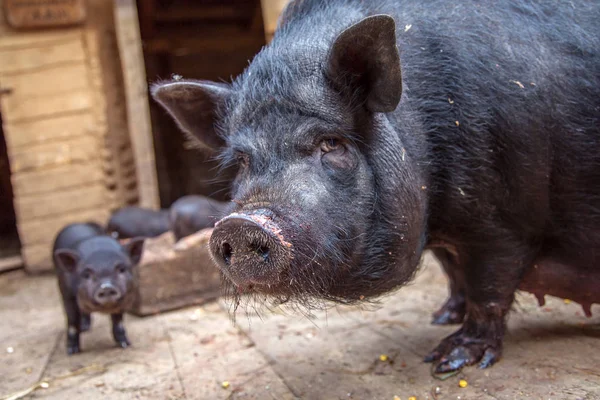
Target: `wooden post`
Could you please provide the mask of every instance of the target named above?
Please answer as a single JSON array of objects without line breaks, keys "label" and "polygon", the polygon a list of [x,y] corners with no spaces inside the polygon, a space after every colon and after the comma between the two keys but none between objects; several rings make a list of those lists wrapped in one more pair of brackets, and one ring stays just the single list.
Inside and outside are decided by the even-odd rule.
[{"label": "wooden post", "polygon": [[139,194],[139,206],[157,209],[160,205],[154,151],[153,139],[151,126],[146,77],[136,4],[135,0],[115,0],[114,7],[116,31],[124,81],[128,124],[135,160]]},{"label": "wooden post", "polygon": [[271,40],[276,29],[279,16],[287,4],[289,0],[261,0],[265,34],[265,36],[267,43]]}]

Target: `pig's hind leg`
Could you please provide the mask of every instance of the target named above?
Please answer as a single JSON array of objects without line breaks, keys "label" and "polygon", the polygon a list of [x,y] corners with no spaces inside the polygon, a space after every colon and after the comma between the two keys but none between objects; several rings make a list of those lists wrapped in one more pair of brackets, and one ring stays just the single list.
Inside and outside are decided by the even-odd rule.
[{"label": "pig's hind leg", "polygon": [[459,324],[463,322],[466,312],[466,301],[465,297],[466,287],[464,272],[458,262],[456,254],[451,254],[451,252],[444,248],[432,248],[431,250],[434,254],[441,264],[448,278],[450,295],[448,299],[440,309],[433,314],[432,324],[440,325]]},{"label": "pig's hind leg", "polygon": [[117,314],[111,314],[112,325],[112,329],[113,337],[118,346],[125,348],[131,345],[126,335],[126,332],[123,323],[123,313]]}]

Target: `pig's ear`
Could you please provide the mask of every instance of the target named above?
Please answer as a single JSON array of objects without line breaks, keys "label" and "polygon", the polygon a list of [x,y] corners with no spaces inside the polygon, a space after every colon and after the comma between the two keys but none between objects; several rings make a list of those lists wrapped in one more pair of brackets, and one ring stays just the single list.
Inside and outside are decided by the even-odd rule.
[{"label": "pig's ear", "polygon": [[327,72],[337,89],[351,96],[359,94],[369,110],[373,112],[391,112],[396,108],[400,100],[402,90],[401,73],[399,53],[396,44],[396,27],[393,18],[387,15],[374,15],[366,18],[348,28],[337,37],[329,53],[328,68]]},{"label": "pig's ear", "polygon": [[65,249],[59,249],[54,252],[54,258],[56,266],[61,269],[68,273],[72,273],[76,270],[79,259],[79,255],[75,252],[71,250]]},{"label": "pig's ear", "polygon": [[229,85],[205,81],[180,80],[156,83],[151,88],[152,97],[167,110],[182,130],[196,138],[204,145],[214,151],[224,145],[223,139],[216,133],[215,126],[219,107],[222,107],[231,92]]},{"label": "pig's ear", "polygon": [[129,256],[133,264],[135,265],[139,263],[141,259],[143,253],[144,243],[144,238],[137,237],[131,239],[124,247],[124,249]]}]

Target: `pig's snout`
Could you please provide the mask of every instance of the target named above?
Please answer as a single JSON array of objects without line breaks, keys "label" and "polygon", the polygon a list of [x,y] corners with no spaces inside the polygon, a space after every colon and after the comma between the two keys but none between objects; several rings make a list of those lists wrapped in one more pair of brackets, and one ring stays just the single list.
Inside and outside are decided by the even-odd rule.
[{"label": "pig's snout", "polygon": [[259,210],[249,214],[241,213],[231,214],[221,220],[216,224],[210,240],[210,250],[213,258],[226,276],[238,286],[244,288],[256,287],[266,290],[270,286],[278,283],[282,271],[289,267],[292,256],[290,243],[286,242],[278,225],[268,215],[264,210]]},{"label": "pig's snout", "polygon": [[94,294],[94,299],[98,304],[102,305],[111,304],[115,303],[119,301],[121,297],[121,293],[119,289],[111,283],[106,282],[101,284]]}]

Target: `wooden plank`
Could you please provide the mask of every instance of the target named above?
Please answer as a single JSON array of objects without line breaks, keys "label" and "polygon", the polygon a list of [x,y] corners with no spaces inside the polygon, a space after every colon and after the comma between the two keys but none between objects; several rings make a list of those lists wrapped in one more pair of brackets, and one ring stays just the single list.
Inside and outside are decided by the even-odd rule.
[{"label": "wooden plank", "polygon": [[103,175],[100,166],[100,162],[77,165],[65,165],[21,173],[13,174],[11,178],[14,193],[17,197],[65,190],[85,184],[89,184],[103,181]]},{"label": "wooden plank", "polygon": [[140,199],[140,207],[159,208],[158,187],[148,99],[148,92],[137,12],[135,0],[116,0],[114,4],[115,25],[122,66],[126,98],[129,133],[131,137],[131,141],[136,162],[136,172],[138,179],[138,187]]},{"label": "wooden plank", "polygon": [[24,121],[52,117],[89,110],[93,107],[92,99],[89,90],[79,90],[66,93],[62,93],[55,95],[31,98],[21,101],[15,101],[11,95],[0,96],[3,114],[3,119],[5,123]]},{"label": "wooden plank", "polygon": [[26,271],[30,273],[36,273],[52,271],[53,267],[51,252],[52,252],[53,240],[43,244],[31,246],[27,246],[22,249],[22,256]]},{"label": "wooden plank", "polygon": [[46,217],[55,214],[63,214],[100,207],[106,203],[107,199],[107,190],[101,182],[81,187],[77,187],[66,190],[27,196],[18,196],[14,201],[15,209],[19,218],[19,223],[24,223],[37,218]]},{"label": "wooden plank", "polygon": [[218,297],[220,293],[220,274],[218,269],[211,259],[208,250],[208,241],[213,229],[206,229],[188,237],[173,245],[173,236],[170,231],[156,238],[147,239],[145,244],[144,253],[138,269],[139,283],[137,301],[131,311],[137,315],[149,315],[195,304],[200,304]]},{"label": "wooden plank", "polygon": [[66,214],[56,215],[49,218],[39,218],[35,220],[23,222],[18,222],[17,226],[21,242],[24,247],[37,244],[47,243],[54,240],[57,233],[66,225],[71,223],[93,221],[103,224],[106,222],[109,215],[108,209],[102,208],[95,208]]},{"label": "wooden plank", "polygon": [[262,7],[264,28],[265,32],[265,36],[268,42],[270,41],[277,27],[278,20],[281,13],[289,1],[285,0],[261,0]]},{"label": "wooden plank", "polygon": [[20,122],[14,123],[5,123],[5,130],[11,133],[4,136],[8,147],[14,151],[21,147],[51,141],[62,140],[90,134],[94,131],[95,126],[92,115],[88,112],[80,112],[75,114],[59,116],[55,118]]},{"label": "wooden plank", "polygon": [[85,21],[86,15],[86,5],[84,0],[4,0],[4,13],[8,24],[14,28],[59,27],[69,25],[79,24]]},{"label": "wooden plank", "polygon": [[86,65],[82,62],[71,64],[57,65],[39,69],[25,73],[14,75],[2,75],[2,86],[11,90],[11,94],[7,97],[16,102],[22,102],[32,97],[37,97],[53,95],[68,92],[85,89],[89,88]]},{"label": "wooden plank", "polygon": [[0,51],[15,49],[34,48],[41,48],[81,38],[81,28],[76,28],[74,29],[64,29],[53,31],[45,31],[41,33],[35,32],[19,32],[9,31],[0,35]]},{"label": "wooden plank", "polygon": [[10,257],[0,258],[0,272],[6,271],[19,268],[23,266],[23,260],[22,256],[14,256]]},{"label": "wooden plank", "polygon": [[43,47],[29,48],[12,48],[1,51],[0,58],[2,61],[0,64],[0,74],[7,74],[22,73],[29,70],[36,69],[43,69],[54,65],[64,63],[85,62],[85,55],[82,41],[80,37],[74,37],[62,42],[55,43],[51,43]]},{"label": "wooden plank", "polygon": [[79,163],[85,163],[98,158],[98,139],[92,136],[81,136],[64,141],[52,142],[22,148],[9,154],[11,169],[13,173],[44,168],[57,165]]}]

